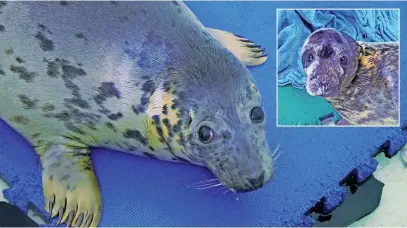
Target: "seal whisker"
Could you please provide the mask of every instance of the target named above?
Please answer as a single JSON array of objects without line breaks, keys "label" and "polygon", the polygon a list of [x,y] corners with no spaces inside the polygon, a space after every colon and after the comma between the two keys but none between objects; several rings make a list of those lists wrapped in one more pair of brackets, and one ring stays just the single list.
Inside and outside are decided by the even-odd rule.
[{"label": "seal whisker", "polygon": [[212,182],[200,184],[199,183],[197,184],[193,184],[186,186],[189,188],[204,187],[216,184],[217,184],[221,183],[217,181],[218,182]]},{"label": "seal whisker", "polygon": [[218,179],[208,179],[210,180],[205,180],[190,184],[191,185],[187,185],[187,187],[191,188],[196,187],[202,187],[214,184],[218,184],[220,183]]},{"label": "seal whisker", "polygon": [[228,189],[222,193],[225,194],[229,192],[229,191],[233,192],[232,189]]},{"label": "seal whisker", "polygon": [[223,185],[224,184],[220,183],[217,184],[204,187],[193,188],[199,190],[208,189],[220,186],[224,186]]},{"label": "seal whisker", "polygon": [[216,178],[212,178],[214,179],[210,179],[199,181],[192,183],[192,185],[195,184],[201,184],[211,182],[218,182],[218,179]]},{"label": "seal whisker", "polygon": [[281,150],[274,159],[274,162],[276,162],[279,157],[282,153]]},{"label": "seal whisker", "polygon": [[272,157],[274,157],[274,154],[279,150],[280,146],[280,144],[279,144],[272,154]]}]

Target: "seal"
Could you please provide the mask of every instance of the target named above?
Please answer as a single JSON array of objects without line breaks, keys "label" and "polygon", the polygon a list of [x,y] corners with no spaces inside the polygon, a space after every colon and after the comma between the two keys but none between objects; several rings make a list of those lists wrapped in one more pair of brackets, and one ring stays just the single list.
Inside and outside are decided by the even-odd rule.
[{"label": "seal", "polygon": [[67,222],[68,225],[96,226],[100,220],[102,203],[98,181],[92,165],[90,147],[101,147],[148,157],[203,166],[211,170],[224,187],[242,192],[251,191],[261,187],[271,179],[273,172],[273,159],[266,139],[265,126],[266,119],[262,106],[261,95],[252,76],[247,67],[265,63],[267,56],[263,48],[247,39],[225,31],[204,27],[186,5],[179,1],[133,2],[22,2],[1,2],[0,29],[0,117],[28,140],[38,154],[41,161],[44,204],[51,217],[59,216],[58,224]]},{"label": "seal", "polygon": [[399,42],[381,42],[373,43],[356,41],[346,34],[329,28],[327,29],[320,29],[312,33],[305,42],[302,48],[301,53],[302,64],[306,75],[306,89],[309,94],[313,96],[320,96],[324,98],[338,111],[345,121],[353,125],[399,125]]}]

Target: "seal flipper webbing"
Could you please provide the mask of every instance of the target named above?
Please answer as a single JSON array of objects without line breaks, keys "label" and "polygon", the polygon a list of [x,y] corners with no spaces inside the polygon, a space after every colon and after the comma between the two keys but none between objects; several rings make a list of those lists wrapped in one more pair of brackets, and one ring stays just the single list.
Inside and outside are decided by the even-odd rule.
[{"label": "seal flipper webbing", "polygon": [[257,45],[253,42],[245,38],[226,31],[211,28],[207,28],[208,32],[221,43],[241,61],[244,65],[249,66],[254,66],[263,64],[267,59],[267,53],[264,48],[262,49],[260,45]]},{"label": "seal flipper webbing", "polygon": [[99,222],[101,214],[101,196],[98,181],[94,172],[90,154],[90,150],[86,145],[63,138],[57,138],[50,143],[39,146],[36,150],[40,157],[42,168],[42,178],[44,197],[44,203],[46,211],[50,214],[50,218],[59,215],[58,223],[68,222],[68,226],[74,225],[97,226]]}]

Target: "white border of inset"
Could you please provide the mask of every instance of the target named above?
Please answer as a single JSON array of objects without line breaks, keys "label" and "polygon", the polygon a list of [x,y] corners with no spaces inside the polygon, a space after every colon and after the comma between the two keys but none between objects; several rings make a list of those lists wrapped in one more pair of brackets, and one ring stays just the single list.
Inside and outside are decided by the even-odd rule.
[{"label": "white border of inset", "polygon": [[[276,75],[275,79],[276,85],[276,127],[281,128],[293,128],[291,127],[300,128],[305,127],[305,128],[309,127],[322,128],[335,128],[340,127],[344,128],[363,127],[363,128],[370,127],[375,128],[400,127],[401,117],[401,98],[400,96],[401,84],[400,68],[401,58],[401,13],[400,8],[276,8],[276,51]],[[399,53],[398,59],[399,63],[399,71],[398,75],[399,83],[398,89],[399,103],[398,108],[399,106],[399,112],[398,125],[337,125],[333,126],[329,125],[279,125],[278,116],[278,88],[279,90],[278,81],[278,56],[278,38],[279,28],[278,23],[279,17],[278,17],[280,9],[281,10],[331,10],[373,10],[398,10],[398,31]]]}]

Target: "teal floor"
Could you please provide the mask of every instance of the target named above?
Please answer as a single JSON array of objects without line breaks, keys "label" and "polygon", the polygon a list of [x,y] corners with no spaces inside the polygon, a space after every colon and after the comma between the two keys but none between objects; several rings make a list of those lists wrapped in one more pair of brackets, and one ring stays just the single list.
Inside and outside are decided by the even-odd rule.
[{"label": "teal floor", "polygon": [[335,115],[335,119],[338,120],[339,116],[338,114],[327,101],[320,97],[311,96],[307,93],[305,89],[301,90],[291,86],[279,86],[278,89],[278,126],[288,126],[320,125],[319,117],[326,115],[333,112]]}]

